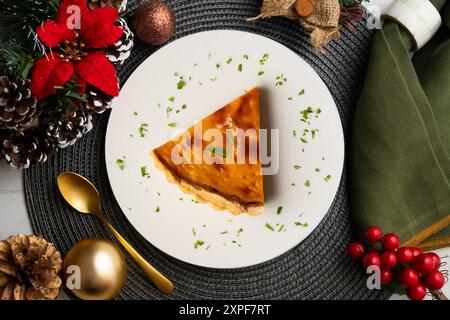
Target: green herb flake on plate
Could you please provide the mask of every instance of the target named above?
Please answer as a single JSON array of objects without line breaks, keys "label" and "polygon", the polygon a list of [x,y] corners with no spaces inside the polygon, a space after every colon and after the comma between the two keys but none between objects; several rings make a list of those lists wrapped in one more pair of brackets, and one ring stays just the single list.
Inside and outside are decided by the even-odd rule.
[{"label": "green herb flake on plate", "polygon": [[281,206],[277,208],[277,215],[280,215],[282,213],[283,207]]},{"label": "green herb flake on plate", "polygon": [[138,131],[138,132],[141,138],[144,138],[146,133],[147,131],[148,133],[148,129],[149,125],[147,123],[143,123],[139,126]]},{"label": "green herb flake on plate", "polygon": [[266,222],[265,227],[271,231],[274,231],[274,229],[268,222],[267,224]]},{"label": "green herb flake on plate", "polygon": [[115,162],[119,169],[123,171],[125,169],[125,165],[123,160],[121,159],[117,159]]},{"label": "green herb flake on plate", "polygon": [[204,241],[201,240],[197,240],[194,244],[194,249],[196,249],[204,245]]}]

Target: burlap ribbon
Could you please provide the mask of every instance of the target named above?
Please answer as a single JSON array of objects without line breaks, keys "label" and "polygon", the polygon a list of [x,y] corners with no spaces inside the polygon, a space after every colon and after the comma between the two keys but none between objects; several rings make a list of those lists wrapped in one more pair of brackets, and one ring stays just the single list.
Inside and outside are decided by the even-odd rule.
[{"label": "burlap ribbon", "polygon": [[257,16],[247,20],[252,21],[277,16],[281,16],[296,20],[307,30],[311,32],[311,41],[313,46],[316,51],[322,53],[325,51],[324,46],[330,41],[339,37],[340,35],[339,29],[340,7],[339,0],[314,0],[314,11],[309,17],[300,17],[295,10],[295,4],[296,0],[264,0],[261,9],[261,13]]}]

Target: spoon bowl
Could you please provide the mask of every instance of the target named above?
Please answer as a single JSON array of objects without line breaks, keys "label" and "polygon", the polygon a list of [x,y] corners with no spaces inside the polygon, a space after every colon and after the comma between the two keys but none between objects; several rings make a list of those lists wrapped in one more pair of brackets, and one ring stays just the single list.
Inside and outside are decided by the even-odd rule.
[{"label": "spoon bowl", "polygon": [[64,172],[60,174],[57,179],[58,186],[61,193],[66,202],[79,212],[87,214],[95,214],[100,208],[100,194],[94,185],[88,180],[82,176],[75,173]]}]

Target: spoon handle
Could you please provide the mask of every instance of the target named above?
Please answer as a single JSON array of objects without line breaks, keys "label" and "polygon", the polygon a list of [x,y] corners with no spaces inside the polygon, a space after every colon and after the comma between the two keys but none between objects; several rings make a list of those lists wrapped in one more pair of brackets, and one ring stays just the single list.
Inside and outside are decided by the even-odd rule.
[{"label": "spoon handle", "polygon": [[163,275],[157,270],[149,263],[129,244],[101,214],[97,215],[101,221],[113,234],[141,268],[148,277],[155,285],[160,291],[166,294],[171,294],[174,289],[172,282]]}]

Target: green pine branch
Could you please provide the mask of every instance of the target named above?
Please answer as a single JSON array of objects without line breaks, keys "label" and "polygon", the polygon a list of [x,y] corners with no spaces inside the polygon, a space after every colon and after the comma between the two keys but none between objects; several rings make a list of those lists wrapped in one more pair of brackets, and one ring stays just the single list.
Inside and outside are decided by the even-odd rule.
[{"label": "green pine branch", "polygon": [[36,44],[35,43],[34,31],[37,26],[47,19],[53,19],[58,9],[61,0],[0,0],[0,38],[3,41],[14,39],[26,47],[35,48]]},{"label": "green pine branch", "polygon": [[43,108],[47,119],[44,119],[44,122],[54,121],[64,119],[69,115],[69,113],[76,109],[79,103],[87,101],[87,94],[81,94],[80,91],[81,85],[77,83],[72,79],[64,84],[63,86],[55,86],[56,89],[58,89],[54,94],[40,102],[40,104]]},{"label": "green pine branch", "polygon": [[10,40],[5,43],[0,43],[0,73],[5,74],[13,78],[23,77],[24,78],[28,78],[31,69],[35,61],[38,57],[36,54],[27,50],[21,46],[17,42]]}]

